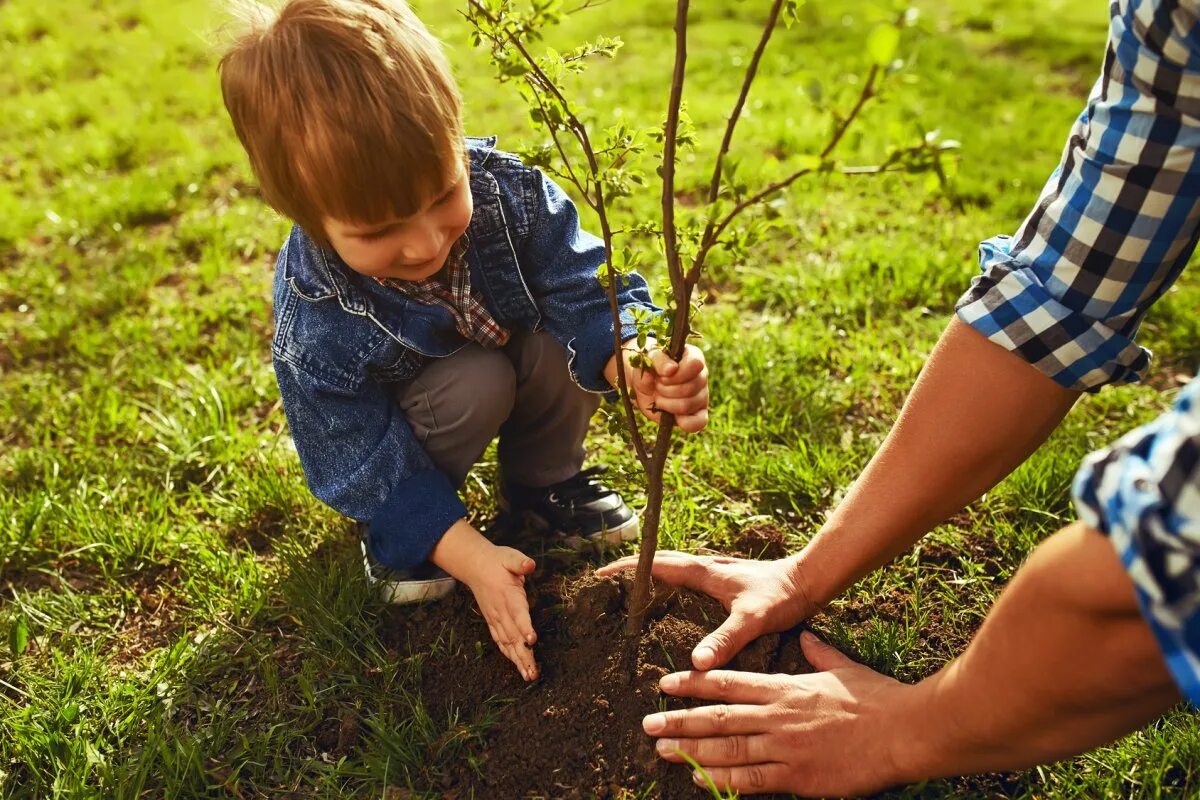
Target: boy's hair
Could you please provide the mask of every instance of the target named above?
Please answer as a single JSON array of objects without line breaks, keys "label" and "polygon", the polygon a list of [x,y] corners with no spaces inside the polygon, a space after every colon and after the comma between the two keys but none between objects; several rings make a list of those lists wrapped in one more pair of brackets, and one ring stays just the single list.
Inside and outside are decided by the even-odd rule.
[{"label": "boy's hair", "polygon": [[322,217],[366,224],[412,215],[441,193],[463,158],[461,99],[440,45],[402,0],[289,0],[277,11],[252,0],[229,0],[231,8],[244,25],[219,63],[223,99],[267,201],[275,209],[301,226],[319,245],[329,246]]}]

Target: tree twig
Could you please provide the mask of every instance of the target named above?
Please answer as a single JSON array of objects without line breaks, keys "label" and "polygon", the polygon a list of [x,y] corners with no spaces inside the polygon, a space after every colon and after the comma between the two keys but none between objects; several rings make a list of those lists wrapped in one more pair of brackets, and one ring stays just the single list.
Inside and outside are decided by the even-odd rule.
[{"label": "tree twig", "polygon": [[[813,167],[805,167],[780,180],[769,185],[753,195],[739,202],[715,225],[710,221],[703,236],[695,258],[687,276],[689,281],[693,283],[697,280],[708,253],[728,226],[741,212],[791,184],[798,179],[813,172]],[[823,163],[842,140],[851,125],[859,115],[867,101],[875,95],[875,84],[881,72],[879,65],[873,65],[870,70],[854,106],[838,126],[818,157]]]},{"label": "tree twig", "polygon": [[715,202],[719,193],[721,173],[724,158],[730,148],[736,126],[754,80],[756,76],[759,63],[776,25],[784,0],[774,0],[758,44],[748,65],[738,98],[728,120],[723,138],[716,159],[712,178],[710,184],[708,198],[710,204]]}]

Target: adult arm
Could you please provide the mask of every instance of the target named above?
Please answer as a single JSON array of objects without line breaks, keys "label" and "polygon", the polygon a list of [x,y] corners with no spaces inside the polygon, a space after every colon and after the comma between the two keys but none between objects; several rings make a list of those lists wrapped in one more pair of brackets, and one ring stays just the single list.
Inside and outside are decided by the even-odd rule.
[{"label": "adult arm", "polygon": [[902,684],[855,663],[806,634],[802,647],[819,673],[799,676],[746,674],[723,671],[680,673],[662,679],[667,693],[717,700],[730,704],[652,715],[643,723],[666,757],[681,761],[680,751],[706,767],[721,784],[745,791],[781,790],[820,795],[866,792],[900,782],[983,771],[1017,769],[1074,754],[1120,736],[1160,713],[1183,695],[1194,703],[1200,700],[1200,385],[1195,379],[1180,394],[1173,408],[1087,460],[1075,480],[1075,501],[1083,519],[1038,547],[1001,597],[964,655],[916,687]]},{"label": "adult arm", "polygon": [[[1069,409],[1079,393],[1061,387],[1010,352],[993,344],[961,322],[952,321],[925,366],[887,439],[815,538],[803,551],[779,562],[757,562],[719,557],[696,557],[666,552],[656,558],[655,573],[659,578],[707,591],[725,603],[731,617],[697,646],[692,660],[698,670],[723,665],[750,641],[767,631],[786,629],[811,615],[860,577],[906,549],[925,532],[994,485],[1039,446]],[[606,575],[630,565],[622,560],[599,570]]]},{"label": "adult arm", "polygon": [[819,671],[808,675],[762,675],[722,671],[677,673],[662,678],[661,686],[668,694],[711,699],[724,704],[650,715],[643,724],[665,759],[682,762],[684,753],[702,766],[720,787],[747,793],[781,791],[810,796],[855,795],[928,778],[1025,767],[1077,753],[1120,736],[1158,715],[1180,698],[1151,631],[1139,614],[1133,586],[1108,540],[1079,523],[1054,536],[1036,550],[1001,597],[964,655],[918,685],[905,685],[854,662],[806,633],[801,642],[806,656]]},{"label": "adult arm", "polygon": [[1136,380],[1149,363],[1149,353],[1132,340],[1147,310],[1176,280],[1194,249],[1200,224],[1200,60],[1195,43],[1200,40],[1195,4],[1161,0],[1132,0],[1112,6],[1109,43],[1102,73],[1037,204],[1013,238],[997,237],[981,245],[981,273],[963,299],[885,442],[841,504],[805,550],[789,559],[784,569],[664,555],[658,577],[714,593],[731,611],[729,621],[699,645],[692,658],[699,669],[723,664],[758,634],[796,624],[867,572],[909,547],[922,534],[998,482],[1046,438],[1079,394],[1109,383]]}]

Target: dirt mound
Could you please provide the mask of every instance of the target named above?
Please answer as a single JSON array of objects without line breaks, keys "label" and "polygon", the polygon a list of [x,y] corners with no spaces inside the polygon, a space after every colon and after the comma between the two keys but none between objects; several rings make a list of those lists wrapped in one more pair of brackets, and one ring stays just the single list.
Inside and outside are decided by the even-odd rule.
[{"label": "dirt mound", "polygon": [[[627,643],[623,631],[628,581],[600,578],[589,572],[570,578],[553,578],[530,588],[531,607],[539,640],[535,649],[541,673],[539,680],[527,686],[494,646],[469,592],[461,586],[451,598],[419,609],[391,609],[382,634],[392,646],[414,653],[428,653],[421,675],[421,695],[434,720],[458,719],[466,744],[459,741],[441,764],[433,765],[442,790],[450,797],[525,798],[614,798],[637,795],[665,798],[695,798],[704,796],[691,781],[689,769],[660,760],[641,728],[642,716],[664,708],[682,708],[684,703],[660,694],[656,682],[668,672],[690,668],[690,650],[728,615],[714,599],[660,586],[643,631],[635,643]],[[740,654],[730,667],[757,672],[809,672],[794,633],[762,637]],[[491,721],[481,739],[466,732],[485,719]]]}]

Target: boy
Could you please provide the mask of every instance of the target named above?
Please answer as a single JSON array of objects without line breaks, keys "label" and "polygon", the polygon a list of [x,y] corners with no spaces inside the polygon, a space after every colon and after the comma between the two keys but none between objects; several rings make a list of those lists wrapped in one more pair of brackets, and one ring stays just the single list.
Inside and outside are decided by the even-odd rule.
[{"label": "boy", "polygon": [[[368,573],[395,602],[441,597],[459,579],[471,588],[497,645],[529,681],[537,675],[524,581],[535,565],[522,552],[492,544],[469,524],[456,489],[490,441],[498,435],[502,503],[555,529],[616,541],[634,538],[638,520],[619,496],[597,480],[598,469],[582,470],[587,423],[623,368],[644,414],[674,413],[683,431],[699,431],[707,422],[707,373],[701,351],[691,346],[678,364],[655,350],[652,371],[635,369],[615,355],[608,297],[595,275],[604,258],[602,242],[579,229],[577,211],[561,189],[539,172],[494,149],[495,139],[463,139],[460,98],[440,47],[401,0],[292,0],[276,13],[251,3],[248,28],[220,62],[224,101],[268,203],[296,223],[277,260],[273,359],[284,409],[310,488],[323,502],[363,524]],[[655,310],[641,276],[632,275],[619,292],[623,341],[633,337],[632,309]]]}]

